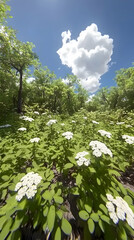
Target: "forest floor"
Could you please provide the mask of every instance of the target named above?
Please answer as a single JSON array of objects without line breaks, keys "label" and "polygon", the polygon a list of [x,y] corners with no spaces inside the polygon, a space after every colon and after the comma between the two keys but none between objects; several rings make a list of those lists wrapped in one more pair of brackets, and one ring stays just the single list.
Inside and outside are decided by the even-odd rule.
[{"label": "forest floor", "polygon": [[125,188],[128,188],[134,192],[134,164],[132,165],[126,169],[126,171],[121,175],[120,180],[122,184],[123,184]]}]

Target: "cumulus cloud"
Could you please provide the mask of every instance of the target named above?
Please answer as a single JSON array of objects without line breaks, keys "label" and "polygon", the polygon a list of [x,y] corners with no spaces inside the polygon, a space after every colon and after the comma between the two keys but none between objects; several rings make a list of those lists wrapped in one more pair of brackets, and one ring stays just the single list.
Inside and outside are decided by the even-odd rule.
[{"label": "cumulus cloud", "polygon": [[30,77],[25,80],[29,83],[30,83],[34,81],[36,79],[34,77]]},{"label": "cumulus cloud", "polygon": [[66,31],[61,33],[62,39],[62,46],[57,52],[61,60],[62,64],[66,65],[70,68],[72,69],[72,73],[78,77],[83,87],[87,89],[88,91],[92,93],[99,89],[101,76],[108,71],[109,67],[108,64],[111,60],[111,56],[113,52],[113,39],[109,38],[109,36],[107,35],[102,35],[98,30],[98,29],[97,25],[93,23],[89,26],[83,31],[81,31],[77,39],[75,40],[71,40],[71,33],[68,29],[67,33]]}]

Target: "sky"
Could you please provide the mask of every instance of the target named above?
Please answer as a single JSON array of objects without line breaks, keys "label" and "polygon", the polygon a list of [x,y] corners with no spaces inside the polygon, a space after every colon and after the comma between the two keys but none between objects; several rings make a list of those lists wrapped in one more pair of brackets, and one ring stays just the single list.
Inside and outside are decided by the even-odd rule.
[{"label": "sky", "polygon": [[133,29],[134,23],[134,0],[9,0],[8,4],[11,6],[11,10],[10,14],[14,17],[8,21],[8,25],[17,30],[17,35],[18,39],[24,42],[32,42],[35,46],[34,50],[37,54],[42,65],[47,67],[56,74],[57,78],[62,78],[66,83],[66,78],[67,74],[74,74],[79,78],[82,86],[92,94],[102,87],[109,87],[117,85],[114,79],[118,69],[131,67],[134,60],[134,33]]}]

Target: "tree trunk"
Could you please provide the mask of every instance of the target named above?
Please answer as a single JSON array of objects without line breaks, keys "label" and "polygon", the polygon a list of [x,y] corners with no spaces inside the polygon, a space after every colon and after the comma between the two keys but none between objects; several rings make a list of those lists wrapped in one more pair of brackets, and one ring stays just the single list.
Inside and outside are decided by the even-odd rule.
[{"label": "tree trunk", "polygon": [[17,112],[20,113],[22,112],[22,81],[23,71],[21,70],[19,71],[20,77],[20,81],[18,95],[18,101]]}]

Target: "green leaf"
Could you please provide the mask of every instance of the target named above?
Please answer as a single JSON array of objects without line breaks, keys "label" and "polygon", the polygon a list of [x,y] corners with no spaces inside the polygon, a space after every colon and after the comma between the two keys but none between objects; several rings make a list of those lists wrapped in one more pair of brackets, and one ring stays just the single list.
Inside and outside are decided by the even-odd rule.
[{"label": "green leaf", "polygon": [[1,177],[4,181],[8,181],[10,177],[11,176],[4,175]]},{"label": "green leaf", "polygon": [[92,207],[87,204],[84,205],[86,211],[89,213],[91,213]]},{"label": "green leaf", "polygon": [[54,198],[55,202],[61,204],[63,203],[63,198],[59,196],[55,195]]},{"label": "green leaf", "polygon": [[14,222],[11,228],[12,232],[18,229],[20,226],[23,220],[24,215],[23,211],[22,213],[18,214],[14,220]]},{"label": "green leaf", "polygon": [[43,188],[43,190],[47,189],[50,184],[50,182],[46,182],[42,184]]},{"label": "green leaf", "polygon": [[81,185],[82,181],[82,177],[78,172],[78,175],[76,177],[76,183],[78,186]]},{"label": "green leaf", "polygon": [[63,169],[66,170],[64,169],[69,169],[73,167],[73,164],[72,163],[68,163],[64,165]]},{"label": "green leaf", "polygon": [[21,234],[19,230],[16,231],[11,233],[11,238],[9,239],[14,240],[21,240],[22,238],[21,239]]},{"label": "green leaf", "polygon": [[103,233],[105,231],[104,224],[102,220],[100,218],[98,223]]},{"label": "green leaf", "polygon": [[93,167],[89,167],[89,169],[91,173],[95,173],[96,171]]},{"label": "green leaf", "polygon": [[45,206],[44,210],[43,211],[43,216],[46,217],[48,213],[48,209],[49,211],[48,206]]},{"label": "green leaf", "polygon": [[53,228],[54,228],[55,218],[55,206],[53,205],[51,205],[48,213],[47,220],[48,227],[50,232],[52,232]]},{"label": "green leaf", "polygon": [[124,199],[128,204],[133,205],[133,201],[131,197],[127,195],[124,197]]},{"label": "green leaf", "polygon": [[100,217],[103,221],[109,223],[107,224],[111,224],[111,222],[109,218],[110,217],[104,216],[106,215],[101,215]]},{"label": "green leaf", "polygon": [[0,230],[1,230],[4,224],[7,220],[7,216],[5,215],[1,217],[0,218]]},{"label": "green leaf", "polygon": [[58,227],[55,234],[54,240],[61,240],[61,231],[60,227]]},{"label": "green leaf", "polygon": [[120,240],[127,240],[128,239],[125,229],[121,226],[120,225],[118,232],[118,236]]},{"label": "green leaf", "polygon": [[60,210],[59,209],[56,213],[59,219],[61,220],[63,216],[63,212]]},{"label": "green leaf", "polygon": [[99,208],[101,208],[106,215],[108,214],[108,211],[106,207],[104,206],[106,205],[101,204],[100,203]]},{"label": "green leaf", "polygon": [[121,175],[118,171],[111,169],[107,170],[110,172],[108,173],[112,175],[119,176],[120,178]]},{"label": "green leaf", "polygon": [[96,178],[97,184],[100,185],[101,185],[101,182],[99,178]]},{"label": "green leaf", "polygon": [[67,235],[70,235],[72,231],[72,227],[70,223],[64,218],[62,220],[61,227],[62,231]]},{"label": "green leaf", "polygon": [[88,222],[88,228],[91,234],[94,232],[95,226],[94,222],[93,221],[91,218],[89,218],[87,224]]},{"label": "green leaf", "polygon": [[85,210],[81,210],[79,213],[80,218],[86,221],[89,217],[88,211],[87,213]]},{"label": "green leaf", "polygon": [[10,217],[4,224],[4,225],[1,232],[0,233],[0,239],[3,240],[4,240],[9,233],[10,231],[10,227],[12,223],[12,219]]},{"label": "green leaf", "polygon": [[43,193],[42,197],[46,200],[51,201],[53,197],[50,191],[48,190],[47,190]]},{"label": "green leaf", "polygon": [[97,213],[93,213],[90,215],[90,219],[91,217],[94,222],[98,222],[99,221],[99,217]]}]

